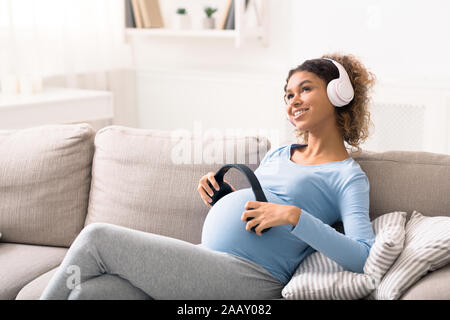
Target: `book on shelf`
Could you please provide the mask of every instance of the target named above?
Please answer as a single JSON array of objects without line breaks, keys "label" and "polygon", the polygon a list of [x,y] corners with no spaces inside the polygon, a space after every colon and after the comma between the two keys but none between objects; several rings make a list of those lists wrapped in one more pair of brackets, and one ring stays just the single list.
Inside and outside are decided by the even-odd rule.
[{"label": "book on shelf", "polygon": [[131,4],[133,17],[135,21],[136,28],[143,28],[143,21],[140,8],[139,0],[131,0]]},{"label": "book on shelf", "polygon": [[232,7],[233,0],[227,0],[225,7],[219,20],[217,25],[218,27],[218,29],[225,29],[227,20],[230,13],[231,5]]},{"label": "book on shelf", "polygon": [[164,25],[159,4],[159,0],[140,0],[140,8],[142,12],[143,22],[143,28],[160,28],[164,27]]},{"label": "book on shelf", "polygon": [[229,11],[224,29],[229,30],[235,29],[235,1],[233,0]]},{"label": "book on shelf", "polygon": [[[126,2],[130,2],[130,5],[126,4],[125,9],[131,7],[130,12],[136,28],[160,28],[164,27],[164,23],[162,17],[159,2],[159,0],[126,0]],[[127,16],[127,27],[129,18]]]},{"label": "book on shelf", "polygon": [[131,0],[125,0],[125,16],[126,28],[136,28],[136,24],[134,19],[133,10],[131,2]]},{"label": "book on shelf", "polygon": [[260,10],[261,3],[255,0],[246,0],[245,3],[245,15],[244,19],[245,23],[245,26],[250,27],[252,27],[261,26],[262,24],[261,9]]},{"label": "book on shelf", "polygon": [[[261,25],[261,19],[257,1],[253,0],[245,0],[244,17],[244,25],[253,27]],[[234,0],[227,0],[226,5],[218,24],[218,29],[232,30],[235,29],[235,10],[236,10],[235,6],[236,4]]]}]

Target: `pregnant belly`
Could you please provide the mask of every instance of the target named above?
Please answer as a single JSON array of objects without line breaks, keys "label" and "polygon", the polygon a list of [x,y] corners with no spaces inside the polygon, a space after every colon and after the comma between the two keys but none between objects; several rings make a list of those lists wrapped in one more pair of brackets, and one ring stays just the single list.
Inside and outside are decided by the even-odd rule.
[{"label": "pregnant belly", "polygon": [[[292,241],[292,236],[289,234],[293,226],[287,225],[273,227],[259,237],[255,232],[250,232],[245,229],[246,223],[240,219],[245,209],[244,207],[247,201],[254,201],[255,197],[251,188],[237,190],[227,195],[222,198],[212,207],[207,216],[204,223],[202,233],[202,245],[214,250],[231,253],[244,257],[256,262],[261,253],[268,250],[283,250],[286,241]],[[280,204],[287,204],[270,192],[263,190],[268,202]]]}]

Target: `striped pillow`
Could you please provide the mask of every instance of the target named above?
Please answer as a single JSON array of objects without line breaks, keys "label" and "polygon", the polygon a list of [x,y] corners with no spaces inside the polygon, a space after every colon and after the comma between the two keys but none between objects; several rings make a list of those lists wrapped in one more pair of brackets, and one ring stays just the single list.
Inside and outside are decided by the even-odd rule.
[{"label": "striped pillow", "polygon": [[332,299],[335,300],[347,300],[360,299],[367,296],[374,291],[380,280],[398,256],[402,250],[405,236],[405,230],[406,212],[392,212],[379,217],[372,222],[376,239],[370,251],[369,256],[364,267],[364,273],[356,273],[344,270],[344,268],[329,258],[319,252],[315,252],[308,256],[298,267],[290,281],[282,290],[282,295],[285,299],[318,300]]},{"label": "striped pillow", "polygon": [[346,271],[338,264],[326,256],[319,252],[314,252],[305,259],[299,266],[290,281],[282,290],[282,295],[285,299],[296,300],[326,300],[330,299],[337,300],[349,300],[358,299],[366,296],[375,289],[375,282],[370,276]]},{"label": "striped pillow", "polygon": [[385,214],[372,221],[372,225],[376,236],[376,241],[372,246],[367,260],[364,266],[364,274],[370,275],[375,281],[377,287],[379,285],[383,277],[390,268],[401,253],[403,249],[404,245],[405,234],[406,212],[393,212],[388,214]]},{"label": "striped pillow", "polygon": [[427,272],[436,270],[450,263],[450,217],[439,216],[433,217],[427,217],[414,210],[406,226],[405,246],[402,252],[392,267],[386,274],[378,287],[372,294],[377,300],[392,300],[397,299],[413,284],[426,274]]}]

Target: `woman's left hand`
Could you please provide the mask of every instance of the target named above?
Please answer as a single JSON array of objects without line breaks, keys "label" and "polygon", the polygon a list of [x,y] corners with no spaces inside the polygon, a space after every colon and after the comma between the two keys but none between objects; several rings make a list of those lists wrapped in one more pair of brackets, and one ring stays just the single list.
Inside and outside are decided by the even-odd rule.
[{"label": "woman's left hand", "polygon": [[299,219],[301,213],[301,209],[292,205],[282,205],[269,202],[249,201],[245,205],[246,212],[245,210],[241,217],[242,221],[246,222],[248,218],[252,217],[253,219],[247,222],[246,226],[246,230],[249,231],[256,226],[255,231],[257,235],[261,236],[264,229],[275,226],[289,224],[296,225]]}]

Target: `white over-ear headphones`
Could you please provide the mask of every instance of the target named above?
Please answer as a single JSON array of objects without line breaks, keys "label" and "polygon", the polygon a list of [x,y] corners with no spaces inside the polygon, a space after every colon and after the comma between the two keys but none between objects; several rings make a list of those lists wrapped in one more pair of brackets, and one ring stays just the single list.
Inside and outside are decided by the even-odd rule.
[{"label": "white over-ear headphones", "polygon": [[[332,105],[336,107],[342,107],[346,105],[352,101],[354,97],[354,90],[349,77],[345,69],[341,64],[334,60],[327,58],[322,58],[330,61],[338,68],[339,74],[339,78],[330,81],[327,86],[327,95]],[[286,114],[286,118],[295,126],[295,124],[290,119],[288,114]]]},{"label": "white over-ear headphones", "polygon": [[346,105],[351,102],[354,97],[354,91],[351,83],[348,74],[343,66],[339,63],[331,59],[327,58],[322,58],[328,60],[334,63],[334,65],[338,68],[339,72],[339,78],[330,81],[327,86],[327,94],[329,99],[333,106],[337,107],[341,107]]}]

